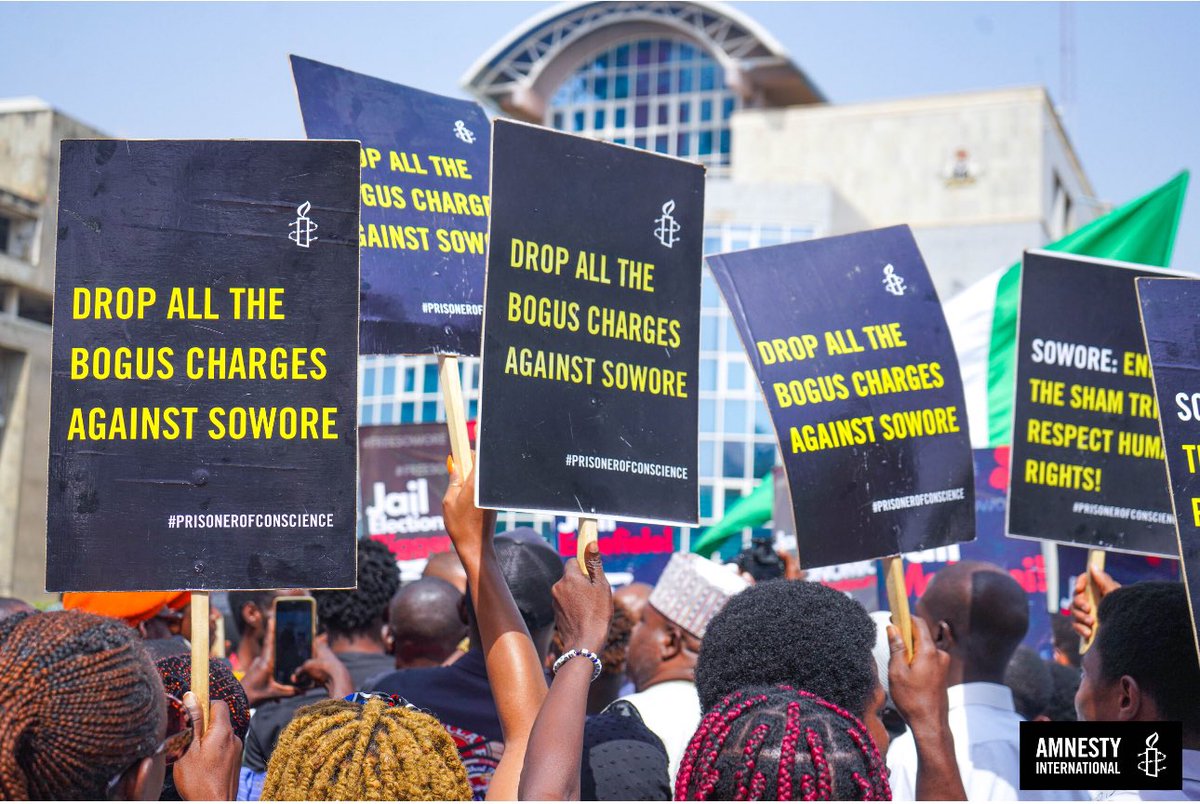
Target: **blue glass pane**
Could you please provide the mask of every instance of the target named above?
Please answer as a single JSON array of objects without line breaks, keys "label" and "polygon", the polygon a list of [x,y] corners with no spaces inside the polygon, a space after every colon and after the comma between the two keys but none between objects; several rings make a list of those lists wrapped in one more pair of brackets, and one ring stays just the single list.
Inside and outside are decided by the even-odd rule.
[{"label": "blue glass pane", "polygon": [[381,381],[380,395],[386,397],[394,396],[395,392],[396,366],[385,366],[382,371]]},{"label": "blue glass pane", "polygon": [[594,111],[593,120],[593,130],[602,130],[605,126],[605,111],[602,109],[598,109]]},{"label": "blue glass pane", "polygon": [[710,441],[702,440],[699,445],[699,472],[701,477],[712,477],[714,473],[715,463],[714,459],[716,444]]},{"label": "blue glass pane", "polygon": [[671,92],[670,82],[671,73],[667,70],[663,70],[658,72],[656,83],[657,93],[661,96],[665,96]]},{"label": "blue glass pane", "polygon": [[685,157],[689,155],[690,151],[689,146],[689,137],[685,134],[679,134],[676,138],[676,155]]},{"label": "blue glass pane", "polygon": [[727,120],[733,113],[735,106],[735,99],[731,97],[724,99],[722,106],[722,118]]},{"label": "blue glass pane", "polygon": [[426,393],[436,393],[438,389],[438,373],[436,364],[431,363],[424,366],[424,372],[423,391]]},{"label": "blue glass pane", "polygon": [[629,45],[622,45],[616,48],[616,65],[620,67],[623,66],[627,66],[629,62],[630,49]]},{"label": "blue glass pane", "polygon": [[361,392],[361,396],[374,396],[375,392],[374,385],[376,372],[374,367],[370,367],[363,370]]},{"label": "blue glass pane", "polygon": [[701,399],[699,404],[700,432],[716,433],[716,402],[713,400],[705,400]]},{"label": "blue glass pane", "polygon": [[670,60],[673,48],[673,43],[668,40],[660,40],[658,44],[658,60],[660,63]]},{"label": "blue glass pane", "polygon": [[647,149],[647,137],[643,136],[638,136],[634,138],[634,147],[641,149]]},{"label": "blue glass pane", "polygon": [[718,235],[705,235],[703,242],[703,250],[706,255],[721,253],[722,249],[722,238]]},{"label": "blue glass pane", "polygon": [[705,391],[715,391],[717,387],[717,361],[712,359],[706,359],[700,361],[700,390]]},{"label": "blue glass pane", "polygon": [[655,139],[655,146],[654,150],[659,153],[665,154],[669,153],[668,136],[666,135],[658,135]]},{"label": "blue glass pane", "polygon": [[404,424],[413,423],[415,420],[415,404],[410,402],[406,403],[402,403],[400,407],[400,423]]},{"label": "blue glass pane", "polygon": [[742,400],[726,400],[724,404],[724,429],[726,433],[748,433],[747,403]]},{"label": "blue glass pane", "polygon": [[729,362],[727,366],[727,387],[731,390],[743,390],[745,387],[745,382],[746,368],[745,364],[738,362]]},{"label": "blue glass pane", "polygon": [[634,113],[634,126],[637,128],[645,128],[649,122],[649,108],[647,104],[643,103],[639,103],[635,106]]},{"label": "blue glass pane", "polygon": [[759,434],[769,434],[774,432],[772,423],[765,403],[760,399],[755,402],[755,432]]},{"label": "blue glass pane", "polygon": [[585,116],[583,111],[576,111],[573,116],[573,123],[574,131],[579,132],[583,131],[584,128]]},{"label": "blue glass pane", "polygon": [[721,154],[728,154],[730,151],[730,129],[722,129],[719,133],[719,149]]},{"label": "blue glass pane", "polygon": [[757,478],[763,477],[775,464],[776,446],[773,444],[755,444],[753,448],[754,450],[754,459],[753,476]]},{"label": "blue glass pane", "polygon": [[422,403],[422,422],[435,422],[437,419],[437,403],[433,401]]},{"label": "blue glass pane", "polygon": [[712,153],[712,149],[713,133],[710,131],[702,131],[699,135],[699,143],[697,151],[698,155],[704,156]]},{"label": "blue glass pane", "polygon": [[706,91],[713,90],[717,85],[716,65],[709,63],[702,66],[700,72],[700,87],[701,91]]},{"label": "blue glass pane", "polygon": [[603,100],[607,99],[609,82],[607,77],[603,76],[597,76],[595,80],[595,95],[597,99]]},{"label": "blue glass pane", "polygon": [[657,121],[659,125],[667,125],[669,121],[669,105],[665,104],[659,104],[657,108]]},{"label": "blue glass pane", "polygon": [[394,416],[394,404],[379,404],[377,414],[377,424],[391,425],[396,424]]},{"label": "blue glass pane", "polygon": [[614,113],[615,121],[614,126],[619,129],[626,127],[627,110],[624,108],[617,108]]},{"label": "blue glass pane", "polygon": [[636,95],[639,97],[648,96],[650,93],[650,75],[647,73],[638,73],[636,77]]},{"label": "blue glass pane", "polygon": [[[705,309],[714,309],[719,307],[719,292],[715,281],[707,271],[702,274],[702,307]],[[709,242],[710,238],[706,237],[706,253],[717,253],[720,249],[720,243],[719,238],[716,238],[716,243],[712,251],[708,250]],[[714,319],[714,321],[719,321],[719,319]]]},{"label": "blue glass pane", "polygon": [[679,71],[678,82],[678,89],[680,93],[685,93],[693,90],[694,82],[694,71],[691,69],[683,69]]},{"label": "blue glass pane", "polygon": [[704,518],[709,518],[713,517],[713,491],[712,486],[701,486],[700,490],[699,515]]},{"label": "blue glass pane", "polygon": [[624,99],[629,97],[629,79],[627,74],[620,74],[615,77],[614,94],[614,99]]},{"label": "blue glass pane", "polygon": [[628,140],[624,137],[614,137],[614,143],[620,145],[626,145]]},{"label": "blue glass pane", "polygon": [[472,419],[478,417],[478,400],[472,400],[468,403],[468,417]]},{"label": "blue glass pane", "polygon": [[652,42],[648,41],[641,41],[636,44],[636,64],[641,65],[645,65],[650,63],[652,56]]},{"label": "blue glass pane", "polygon": [[692,45],[684,43],[680,43],[678,47],[678,58],[681,62],[695,58],[696,53],[695,49]]},{"label": "blue glass pane", "polygon": [[712,118],[712,100],[703,100],[700,105],[700,122],[709,122]]},{"label": "blue glass pane", "polygon": [[593,64],[594,69],[601,71],[608,67],[609,59],[609,54],[605,53],[606,54],[601,54],[594,59]]},{"label": "blue glass pane", "polygon": [[552,126],[556,129],[562,130],[563,126],[563,113],[556,111],[553,115],[552,122]]},{"label": "blue glass pane", "polygon": [[701,317],[700,336],[700,349],[706,351],[718,351],[718,343],[719,320],[715,315],[708,314]]},{"label": "blue glass pane", "polygon": [[729,478],[743,478],[745,474],[746,463],[745,458],[745,443],[738,441],[731,441],[724,444],[723,476]]},{"label": "blue glass pane", "polygon": [[406,368],[404,372],[404,385],[403,390],[406,392],[412,392],[415,387],[415,368]]}]

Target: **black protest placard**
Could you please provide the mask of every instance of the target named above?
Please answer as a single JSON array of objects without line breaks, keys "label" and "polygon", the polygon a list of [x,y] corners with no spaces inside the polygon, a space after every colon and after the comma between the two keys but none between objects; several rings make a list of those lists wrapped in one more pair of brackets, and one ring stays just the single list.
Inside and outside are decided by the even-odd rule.
[{"label": "black protest placard", "polygon": [[1200,306],[1200,280],[1138,278],[1136,282],[1143,328],[1157,401],[1161,412],[1159,418],[1178,541],[1178,553],[1189,593],[1189,601],[1194,625],[1200,612],[1200,337],[1195,312]]},{"label": "black protest placard", "polygon": [[361,218],[358,241],[361,249],[361,351],[365,354],[479,354],[489,198],[488,193],[489,123],[479,104],[429,93],[292,55],[292,69],[307,136],[316,139],[353,139],[361,141]]},{"label": "black protest placard", "polygon": [[1138,276],[1162,276],[1163,272],[1139,266],[1033,250],[1025,254],[1021,279],[1007,531],[1010,535],[1113,550],[1174,556],[1177,548],[1151,376],[1140,323],[1135,281]]},{"label": "black protest placard", "polygon": [[450,483],[446,457],[452,452],[447,428],[441,424],[409,424],[359,427],[359,467],[364,525],[368,536],[387,545],[399,560],[420,560],[433,553],[452,549],[442,516],[441,502]]},{"label": "black protest placard", "polygon": [[974,538],[973,471],[962,385],[955,352],[934,286],[908,227],[899,227],[709,257],[708,262],[723,293],[760,382],[776,431],[791,492],[800,561],[806,567],[822,567],[937,547]]},{"label": "black protest placard", "polygon": [[675,524],[695,524],[697,516],[698,343],[704,168],[684,161],[499,119],[493,129],[491,242],[486,283],[479,443],[478,500],[486,507]]},{"label": "black protest placard", "polygon": [[62,142],[54,313],[47,544],[47,590],[72,591],[349,587],[355,585],[357,329],[358,323],[358,145],[352,142],[154,141],[79,140]]}]

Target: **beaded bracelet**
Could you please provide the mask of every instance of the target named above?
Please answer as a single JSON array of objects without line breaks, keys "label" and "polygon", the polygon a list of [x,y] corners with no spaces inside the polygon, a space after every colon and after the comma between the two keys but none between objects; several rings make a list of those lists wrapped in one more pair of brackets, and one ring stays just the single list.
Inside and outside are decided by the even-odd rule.
[{"label": "beaded bracelet", "polygon": [[603,665],[598,655],[588,649],[576,648],[567,651],[560,656],[555,662],[552,669],[552,673],[556,675],[562,665],[572,658],[579,657],[583,657],[589,659],[592,663],[594,667],[592,681],[596,680],[602,672]]}]

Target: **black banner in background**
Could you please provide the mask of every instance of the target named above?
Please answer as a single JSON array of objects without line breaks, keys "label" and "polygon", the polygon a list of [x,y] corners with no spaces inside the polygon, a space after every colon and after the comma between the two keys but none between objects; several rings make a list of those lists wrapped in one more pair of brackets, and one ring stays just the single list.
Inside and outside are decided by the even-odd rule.
[{"label": "black banner in background", "polygon": [[47,543],[47,590],[72,591],[352,587],[355,583],[357,330],[358,326],[358,144],[353,142],[155,141],[79,140],[63,141],[54,314]]},{"label": "black banner in background", "polygon": [[1013,437],[1007,530],[1010,535],[1108,549],[1175,557],[1178,553],[1150,368],[1140,324],[1135,278],[1142,276],[1164,276],[1164,272],[1133,265],[1046,252],[1026,252],[1022,271],[1016,366]]},{"label": "black banner in background", "polygon": [[485,507],[674,524],[695,524],[698,504],[697,468],[699,321],[704,169],[694,163],[499,119],[493,126],[491,236],[486,280],[478,470],[478,500]]},{"label": "black banner in background", "polygon": [[899,227],[709,257],[708,261],[732,313],[771,412],[791,491],[800,560],[803,567],[820,567],[933,548],[975,538],[973,469],[962,385],[955,352],[934,286],[908,226]]},{"label": "black banner in background", "polygon": [[[1200,454],[1200,334],[1196,312],[1200,307],[1200,280],[1138,278],[1136,284],[1156,396],[1159,402],[1161,431],[1176,521],[1179,554],[1188,592],[1194,632],[1200,605]],[[1200,651],[1199,635],[1196,648]]]},{"label": "black banner in background", "polygon": [[1129,790],[1180,790],[1182,786],[1182,724],[1178,722],[1067,722],[1025,721],[1020,723],[1020,786],[1021,790],[1106,791]]},{"label": "black banner in background", "polygon": [[433,94],[292,55],[292,69],[307,135],[314,139],[352,139],[361,141],[361,222],[357,231],[362,260],[361,349],[363,354],[479,354],[487,223],[490,204],[488,194],[489,122],[478,103]]}]

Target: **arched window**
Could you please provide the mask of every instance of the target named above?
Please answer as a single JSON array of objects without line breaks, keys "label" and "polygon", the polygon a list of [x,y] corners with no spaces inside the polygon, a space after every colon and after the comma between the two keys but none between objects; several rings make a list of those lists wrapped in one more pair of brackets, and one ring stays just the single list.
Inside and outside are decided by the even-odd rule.
[{"label": "arched window", "polygon": [[546,124],[559,130],[602,138],[621,144],[686,158],[711,166],[728,166],[730,146],[729,118],[740,105],[739,97],[725,85],[722,67],[708,52],[682,39],[663,37],[637,40],[612,47],[588,60],[559,87],[548,108]]}]

